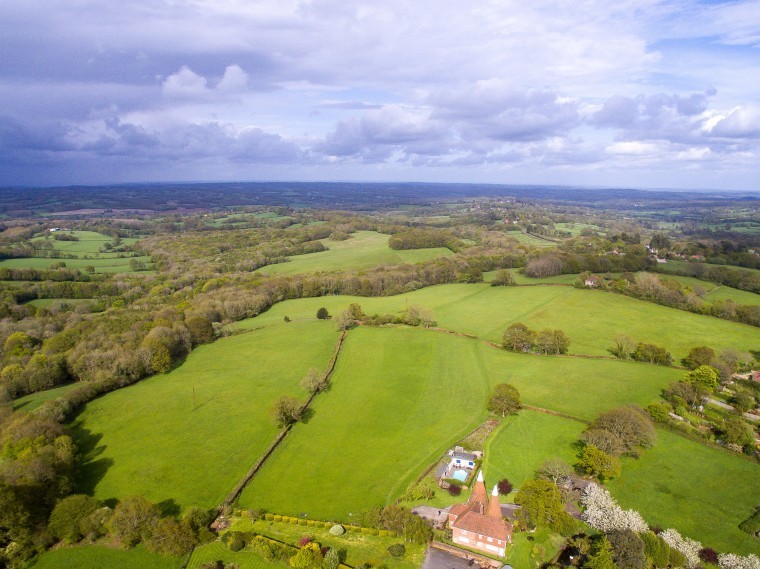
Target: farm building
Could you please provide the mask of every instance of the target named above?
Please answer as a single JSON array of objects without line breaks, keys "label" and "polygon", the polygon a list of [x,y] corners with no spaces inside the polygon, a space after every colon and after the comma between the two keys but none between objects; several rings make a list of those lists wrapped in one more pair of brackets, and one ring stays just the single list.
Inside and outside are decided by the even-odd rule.
[{"label": "farm building", "polygon": [[504,556],[507,544],[511,543],[512,529],[512,524],[503,519],[498,497],[498,490],[495,486],[489,500],[481,470],[473,487],[472,493],[467,503],[453,505],[449,512],[449,524],[452,529],[452,538],[455,543],[486,552],[493,555]]}]

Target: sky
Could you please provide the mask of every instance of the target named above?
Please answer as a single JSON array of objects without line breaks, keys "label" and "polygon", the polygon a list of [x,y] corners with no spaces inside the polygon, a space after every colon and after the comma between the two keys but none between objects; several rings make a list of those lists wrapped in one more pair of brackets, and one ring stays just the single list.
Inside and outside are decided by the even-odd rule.
[{"label": "sky", "polygon": [[760,190],[760,1],[626,0],[458,0],[3,0],[0,4],[0,186],[29,186],[161,181],[321,180],[461,182],[701,189]]}]

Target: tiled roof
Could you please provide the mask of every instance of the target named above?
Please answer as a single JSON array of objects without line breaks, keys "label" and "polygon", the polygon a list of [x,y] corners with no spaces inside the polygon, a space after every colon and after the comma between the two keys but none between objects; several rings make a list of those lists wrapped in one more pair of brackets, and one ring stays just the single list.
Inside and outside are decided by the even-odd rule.
[{"label": "tiled roof", "polygon": [[470,532],[500,540],[506,541],[510,533],[510,524],[501,519],[491,517],[471,511],[469,511],[457,519],[451,526],[464,531]]}]

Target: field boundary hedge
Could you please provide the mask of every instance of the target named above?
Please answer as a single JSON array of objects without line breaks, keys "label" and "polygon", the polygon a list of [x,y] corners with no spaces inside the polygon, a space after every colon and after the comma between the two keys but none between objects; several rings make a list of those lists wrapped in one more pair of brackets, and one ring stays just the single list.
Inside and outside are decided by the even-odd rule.
[{"label": "field boundary hedge", "polygon": [[[293,425],[289,424],[283,428],[260,458],[254,464],[227,496],[218,509],[221,510],[235,501],[268,459],[291,430]],[[339,337],[333,352],[323,376],[324,381],[327,382],[331,376],[333,372],[344,341],[346,336],[346,331],[342,331]],[[319,392],[313,392],[302,406],[300,410],[301,415],[309,406]]]}]

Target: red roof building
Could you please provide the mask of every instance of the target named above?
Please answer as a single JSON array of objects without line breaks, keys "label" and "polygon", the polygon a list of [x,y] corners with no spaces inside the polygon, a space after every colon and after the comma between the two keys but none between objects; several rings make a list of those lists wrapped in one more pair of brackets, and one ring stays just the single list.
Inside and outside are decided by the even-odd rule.
[{"label": "red roof building", "polygon": [[466,504],[454,504],[449,511],[449,524],[452,529],[454,543],[462,545],[501,557],[505,555],[506,544],[511,543],[512,531],[512,525],[502,517],[498,496],[498,488],[494,487],[491,497],[488,498],[483,476],[481,471],[473,488],[472,495]]}]

